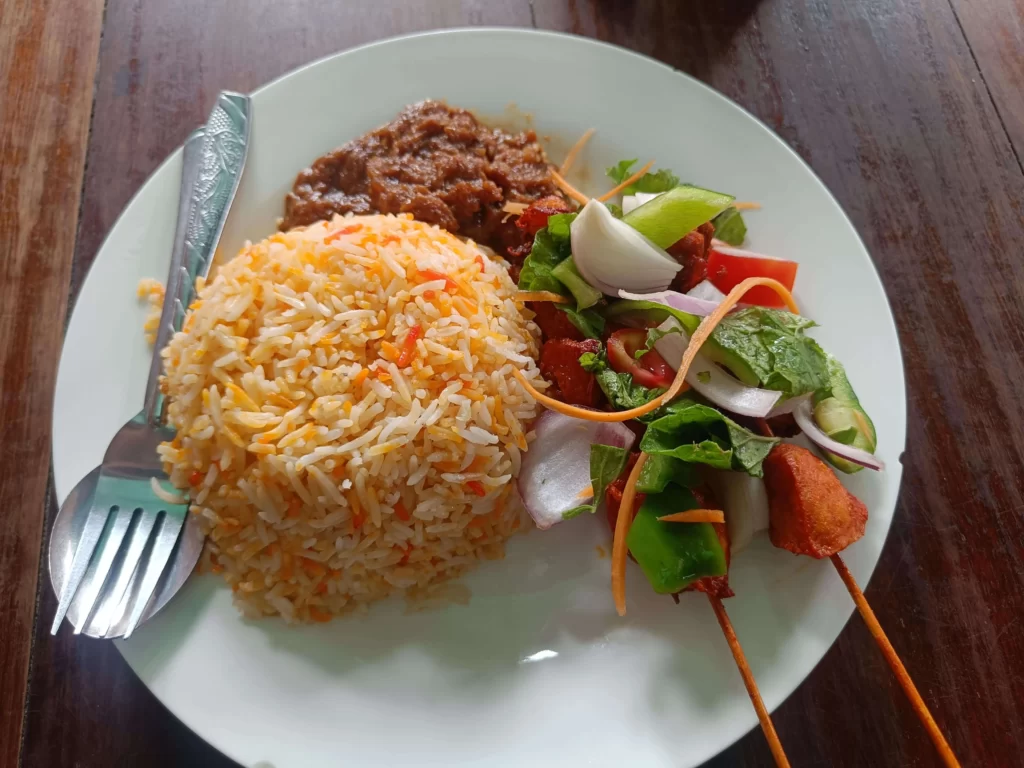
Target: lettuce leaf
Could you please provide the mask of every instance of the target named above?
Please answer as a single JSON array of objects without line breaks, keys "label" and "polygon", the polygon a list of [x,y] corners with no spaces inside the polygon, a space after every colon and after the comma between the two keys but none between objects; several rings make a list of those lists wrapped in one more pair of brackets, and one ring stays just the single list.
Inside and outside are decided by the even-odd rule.
[{"label": "lettuce leaf", "polygon": [[597,353],[587,352],[582,354],[579,359],[579,363],[584,370],[589,372],[596,373],[607,368],[606,356],[603,349]]},{"label": "lettuce leaf", "polygon": [[570,295],[567,287],[551,274],[553,269],[570,255],[571,248],[570,239],[570,225],[577,215],[574,213],[553,215],[549,217],[547,226],[537,232],[530,253],[525,260],[520,275],[518,286],[522,291],[547,291],[566,296]]},{"label": "lettuce leaf", "polygon": [[[678,177],[667,169],[662,169],[652,173],[647,173],[635,182],[622,190],[622,195],[631,195],[637,192],[652,193],[665,192],[681,184]],[[606,169],[606,175],[619,185],[633,174],[632,167],[637,163],[639,159],[621,160],[614,166]]]},{"label": "lettuce leaf", "polygon": [[654,348],[656,342],[665,336],[674,333],[680,333],[683,329],[679,327],[664,329],[656,327],[652,327],[648,329],[644,347],[637,350],[634,354],[635,359],[641,358]]},{"label": "lettuce leaf", "polygon": [[552,270],[565,258],[567,254],[563,255],[546,228],[537,232],[530,254],[525,260],[520,275],[518,286],[521,291],[546,291],[568,296],[569,291],[560,281],[551,274]]},{"label": "lettuce leaf", "polygon": [[600,313],[592,309],[580,310],[570,305],[560,304],[556,307],[566,313],[573,324],[586,338],[600,339],[604,331],[605,319]]},{"label": "lettuce leaf", "polygon": [[733,246],[741,246],[746,238],[747,229],[745,222],[739,210],[731,205],[711,220],[715,228],[715,237]]},{"label": "lettuce leaf", "polygon": [[606,168],[606,175],[617,184],[619,184],[631,175],[630,170],[638,161],[638,157],[633,159],[621,160],[614,166]]},{"label": "lettuce leaf", "polygon": [[757,477],[762,477],[762,463],[774,447],[781,441],[777,438],[763,437],[748,430],[727,417],[723,416],[727,427],[732,448],[732,464],[734,469],[743,471],[750,475]]},{"label": "lettuce leaf", "polygon": [[570,247],[570,226],[578,214],[574,212],[569,213],[557,214],[550,216],[547,223],[547,229],[556,246],[567,255]]},{"label": "lettuce leaf", "polygon": [[[626,410],[643,405],[666,391],[660,388],[650,389],[635,383],[629,373],[617,373],[609,368],[605,367],[596,374],[598,384],[611,404],[617,410]],[[652,414],[638,419],[644,422]]]},{"label": "lettuce leaf", "polygon": [[642,468],[637,483],[638,492],[647,494],[663,492],[670,483],[683,487],[692,487],[700,483],[700,478],[693,465],[684,462],[674,457],[666,455],[650,455]]},{"label": "lettuce leaf", "polygon": [[723,318],[711,336],[727,355],[734,355],[747,365],[758,378],[762,387],[783,392],[789,397],[826,390],[830,386],[826,355],[816,342],[804,334],[804,330],[816,325],[813,321],[786,311],[759,307],[750,307]]},{"label": "lettuce leaf", "polygon": [[605,445],[595,444],[591,446],[590,459],[590,475],[593,498],[590,503],[578,506],[563,513],[563,519],[570,519],[584,513],[594,513],[604,498],[607,487],[621,474],[627,463],[629,453],[626,449]]},{"label": "lettuce leaf", "polygon": [[736,469],[757,477],[762,476],[762,461],[780,440],[756,435],[733,421],[714,408],[683,397],[658,410],[661,416],[648,424],[647,430],[640,444],[640,449],[652,455],[667,456],[689,463],[699,463],[722,469]]}]

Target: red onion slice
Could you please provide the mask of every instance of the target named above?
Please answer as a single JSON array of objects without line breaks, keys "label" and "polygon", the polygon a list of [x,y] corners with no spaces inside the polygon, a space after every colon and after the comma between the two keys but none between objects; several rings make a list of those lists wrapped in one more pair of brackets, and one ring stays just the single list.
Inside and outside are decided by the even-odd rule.
[{"label": "red onion slice", "polygon": [[518,489],[527,510],[540,530],[544,530],[562,521],[564,512],[591,501],[593,494],[587,492],[590,487],[590,448],[594,443],[630,449],[635,441],[635,435],[625,424],[593,422],[568,416],[552,411],[544,411],[535,424],[536,437],[524,456],[517,480]]},{"label": "red onion slice", "polygon": [[713,312],[720,302],[695,297],[682,293],[668,290],[651,293],[634,293],[623,290],[618,290],[619,297],[628,300],[647,301],[660,304],[701,317],[707,316]]},{"label": "red onion slice", "polygon": [[813,413],[812,395],[808,394],[794,399],[796,403],[792,409],[792,413],[796,422],[808,439],[824,451],[864,467],[880,471],[885,468],[884,462],[869,452],[839,442],[832,439],[818,427],[814,420]]},{"label": "red onion slice", "polygon": [[805,395],[796,397],[790,398],[776,405],[767,416],[767,418],[773,418],[779,416],[793,413],[796,408],[800,405],[802,400],[813,396],[811,395]]},{"label": "red onion slice", "polygon": [[[698,351],[686,377],[686,382],[695,390],[716,405],[735,414],[758,418],[767,416],[781,396],[781,392],[746,386]],[[673,318],[668,318],[657,327],[662,330],[678,329],[678,333],[670,333],[655,342],[654,347],[671,367],[677,370],[690,340],[682,326]]]}]

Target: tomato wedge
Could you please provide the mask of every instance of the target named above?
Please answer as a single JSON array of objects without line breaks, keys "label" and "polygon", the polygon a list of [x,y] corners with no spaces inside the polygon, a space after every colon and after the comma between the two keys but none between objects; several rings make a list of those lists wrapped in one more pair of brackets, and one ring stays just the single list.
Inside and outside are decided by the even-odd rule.
[{"label": "tomato wedge", "polygon": [[634,354],[645,347],[647,334],[645,329],[625,329],[614,332],[607,341],[608,361],[612,369],[619,373],[627,373],[631,375],[635,383],[650,388],[668,388],[674,379],[675,372],[655,349],[651,349],[637,359]]},{"label": "tomato wedge", "polygon": [[[722,292],[728,294],[733,288],[744,280],[751,277],[765,277],[775,279],[792,292],[798,268],[797,262],[771,257],[745,250],[713,244],[708,255],[707,278]],[[784,304],[776,292],[766,286],[757,286],[746,293],[742,299],[746,303],[783,309]]]}]

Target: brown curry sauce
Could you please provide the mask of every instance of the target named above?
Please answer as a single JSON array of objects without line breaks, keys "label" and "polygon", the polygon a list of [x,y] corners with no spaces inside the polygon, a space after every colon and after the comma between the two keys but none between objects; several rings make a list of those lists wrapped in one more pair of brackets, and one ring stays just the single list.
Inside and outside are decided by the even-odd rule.
[{"label": "brown curry sauce", "polygon": [[506,257],[523,245],[526,237],[502,209],[506,202],[529,203],[558,192],[551,177],[548,161],[532,130],[513,135],[481,124],[471,112],[436,101],[424,101],[405,108],[393,121],[321,157],[300,173],[285,201],[285,215],[280,224],[281,231],[309,224],[339,214],[410,213],[418,220],[437,225],[489,247]]}]

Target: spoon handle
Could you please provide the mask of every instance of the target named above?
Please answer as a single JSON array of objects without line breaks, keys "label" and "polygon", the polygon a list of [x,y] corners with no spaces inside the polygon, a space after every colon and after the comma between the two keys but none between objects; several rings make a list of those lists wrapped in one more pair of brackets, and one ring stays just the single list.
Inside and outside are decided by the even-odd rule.
[{"label": "spoon handle", "polygon": [[159,378],[162,371],[161,351],[183,324],[185,313],[195,294],[195,280],[208,276],[230,207],[238,188],[247,156],[251,125],[251,103],[248,96],[230,92],[221,92],[205,127],[194,130],[184,145],[178,215],[171,260],[163,305],[147,382],[144,410],[146,421],[155,426],[162,425],[164,405],[159,389]]}]

